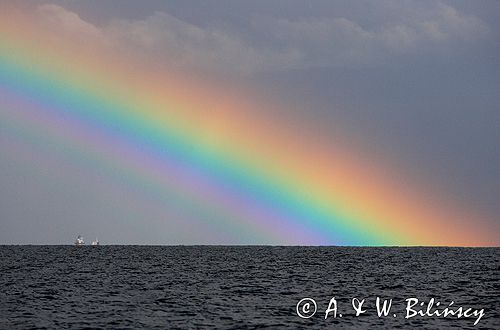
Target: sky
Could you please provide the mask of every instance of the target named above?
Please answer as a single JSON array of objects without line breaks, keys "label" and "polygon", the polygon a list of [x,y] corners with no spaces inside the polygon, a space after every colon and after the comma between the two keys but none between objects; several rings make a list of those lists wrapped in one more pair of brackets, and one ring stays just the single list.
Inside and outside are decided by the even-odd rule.
[{"label": "sky", "polygon": [[[7,55],[0,87],[0,244],[68,244],[78,235],[110,244],[314,244],[373,245],[499,245],[500,221],[500,24],[494,13],[500,12],[499,1],[188,1],[70,0],[66,1],[0,1],[0,18],[21,17],[17,24],[4,23],[2,51]],[[54,77],[54,89],[94,96],[92,81],[98,82],[105,101],[138,102],[136,120],[147,118],[142,105],[164,104],[177,110],[171,113],[180,123],[157,133],[164,141],[153,147],[153,123],[164,117],[154,117],[141,128],[122,128],[126,118],[119,106],[114,120],[91,122],[69,115],[68,108],[90,113],[92,107],[48,97],[46,86],[28,87],[31,80],[12,82],[22,72],[33,75],[36,70],[46,82]],[[190,145],[189,157],[169,154],[175,140]],[[445,228],[458,228],[449,240],[442,235]],[[77,84],[79,75],[87,77],[87,85]],[[207,154],[215,161],[199,160]],[[303,200],[304,208],[291,207]]]}]

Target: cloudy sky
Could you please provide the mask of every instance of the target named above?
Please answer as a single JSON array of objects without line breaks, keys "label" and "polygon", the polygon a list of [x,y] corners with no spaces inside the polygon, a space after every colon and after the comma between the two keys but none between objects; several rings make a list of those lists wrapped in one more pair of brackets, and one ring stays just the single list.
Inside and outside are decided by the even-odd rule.
[{"label": "cloudy sky", "polygon": [[[248,1],[220,0],[216,1],[88,0],[84,1],[25,1],[20,5],[54,29],[54,33],[78,33],[117,51],[139,56],[161,67],[170,67],[206,75],[212,75],[248,86],[262,97],[294,105],[281,111],[280,116],[287,116],[287,110],[309,122],[326,135],[332,127],[339,127],[376,153],[385,154],[397,160],[409,176],[423,177],[453,199],[496,218],[500,217],[500,55],[500,1],[409,1],[391,0],[369,1],[300,1],[296,0]],[[4,176],[1,180],[3,186],[15,187],[19,183]],[[8,173],[8,162],[0,160],[0,166]],[[23,217],[30,213],[9,209]],[[58,241],[53,236],[47,241]]]}]

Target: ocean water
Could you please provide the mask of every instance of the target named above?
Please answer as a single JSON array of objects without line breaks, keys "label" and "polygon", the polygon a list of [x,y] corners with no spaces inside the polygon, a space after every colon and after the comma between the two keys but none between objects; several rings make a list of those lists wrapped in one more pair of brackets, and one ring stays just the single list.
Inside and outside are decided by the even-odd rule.
[{"label": "ocean water", "polygon": [[[500,329],[500,248],[361,248],[339,247],[179,246],[0,246],[0,329],[29,329],[33,328],[66,329],[96,328],[147,329],[205,328],[232,329],[247,328],[292,329],[296,328],[329,329],[355,328],[360,329],[402,328],[435,329],[439,328]],[[452,302],[450,308],[468,310],[468,316],[410,315],[420,309],[425,310],[432,297],[442,310]],[[388,316],[378,317],[376,305],[376,298],[393,301]],[[356,306],[364,299],[361,309],[365,311],[357,316],[352,305],[353,297]],[[325,320],[325,311],[332,300],[331,308],[337,307],[335,316],[332,310]],[[314,315],[314,303],[306,299],[297,307],[297,303],[304,298],[314,299],[317,311]],[[415,302],[417,298],[419,303],[407,310],[407,304]],[[474,327],[481,309],[485,312]]]}]

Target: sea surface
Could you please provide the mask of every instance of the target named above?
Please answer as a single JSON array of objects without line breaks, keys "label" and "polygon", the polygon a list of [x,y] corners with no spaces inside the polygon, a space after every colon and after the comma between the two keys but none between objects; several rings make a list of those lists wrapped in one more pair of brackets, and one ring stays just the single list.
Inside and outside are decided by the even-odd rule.
[{"label": "sea surface", "polygon": [[[266,328],[273,329],[340,329],[347,328],[362,329],[407,328],[430,329],[500,329],[500,248],[366,248],[342,247],[174,246],[0,246],[0,329],[7,329],[100,329],[178,329],[254,329]],[[406,318],[406,306],[410,298],[418,299],[417,307],[424,310],[431,299],[443,309],[453,301],[452,308],[471,308],[469,312],[484,310],[484,315],[474,327],[477,317],[417,316]],[[393,301],[388,316],[377,317],[376,297]],[[356,306],[364,299],[361,309],[366,311],[357,316],[352,306],[353,297]],[[332,310],[325,320],[325,313],[332,298],[331,308],[337,307],[336,316]],[[309,300],[304,300],[297,310],[297,303],[304,298],[314,299],[316,306]]]}]

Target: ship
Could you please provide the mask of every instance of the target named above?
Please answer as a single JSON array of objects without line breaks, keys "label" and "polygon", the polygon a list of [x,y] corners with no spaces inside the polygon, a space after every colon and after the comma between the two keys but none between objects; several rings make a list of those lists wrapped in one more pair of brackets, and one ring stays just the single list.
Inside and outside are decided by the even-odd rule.
[{"label": "ship", "polygon": [[75,245],[79,246],[81,245],[85,245],[85,243],[83,237],[80,235],[79,235],[76,240],[75,243]]},{"label": "ship", "polygon": [[97,237],[95,241],[92,241],[91,245],[94,246],[98,246],[100,244],[98,238],[97,240]]}]

